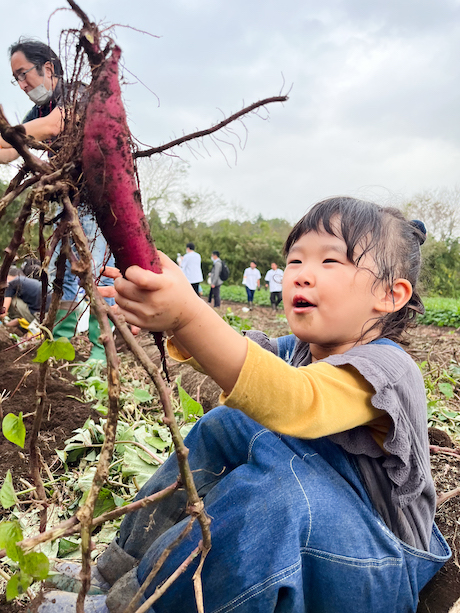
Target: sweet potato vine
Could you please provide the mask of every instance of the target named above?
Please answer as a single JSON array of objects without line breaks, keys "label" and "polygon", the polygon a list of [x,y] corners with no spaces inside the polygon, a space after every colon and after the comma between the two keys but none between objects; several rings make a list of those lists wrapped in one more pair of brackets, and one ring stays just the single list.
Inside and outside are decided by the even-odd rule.
[{"label": "sweet potato vine", "polygon": [[[167,144],[141,151],[134,147],[127,122],[118,79],[118,64],[122,50],[110,39],[102,37],[98,28],[73,0],[67,1],[83,23],[76,40],[75,66],[72,79],[66,88],[63,131],[52,147],[52,156],[46,160],[38,158],[30,149],[44,149],[42,145],[27,137],[22,126],[11,127],[0,111],[0,133],[22,156],[24,163],[0,202],[0,218],[14,198],[28,190],[25,202],[16,224],[15,232],[5,253],[0,271],[0,307],[2,307],[8,270],[16,255],[26,226],[34,210],[39,210],[40,257],[42,264],[41,278],[43,291],[41,322],[51,333],[61,297],[65,262],[69,259],[74,273],[78,275],[97,317],[107,358],[107,374],[110,404],[105,427],[105,440],[94,479],[86,501],[74,517],[50,529],[46,527],[46,495],[41,476],[42,467],[37,443],[43,411],[49,362],[44,362],[40,367],[35,416],[29,447],[31,473],[41,510],[40,535],[18,544],[24,550],[64,535],[80,531],[82,539],[82,588],[77,599],[77,613],[83,613],[85,597],[90,585],[91,532],[101,521],[133,511],[143,505],[151,504],[183,487],[187,493],[190,522],[178,541],[191,529],[191,522],[199,521],[202,536],[194,551],[148,602],[153,603],[198,554],[202,558],[193,579],[198,611],[204,611],[201,586],[201,569],[211,545],[210,522],[195,486],[188,462],[188,451],[183,442],[170,402],[171,390],[164,377],[136,341],[125,322],[111,311],[99,294],[92,275],[90,247],[80,224],[78,213],[81,209],[93,213],[122,273],[135,264],[161,275],[159,259],[142,207],[135,163],[136,158],[160,153],[196,139],[210,138],[215,132],[273,102],[286,102],[287,96],[277,96],[254,103],[210,128],[186,135]],[[117,356],[109,318],[157,388],[164,411],[164,422],[170,430],[179,464],[179,479],[163,492],[94,519],[94,507],[102,486],[106,480],[115,442],[120,386]],[[45,319],[45,302],[50,259],[60,244],[52,304]],[[79,74],[86,62],[91,70],[91,82],[82,98]],[[49,242],[44,240],[44,227],[54,219],[55,229]],[[135,612],[139,598],[146,588],[145,583],[129,607],[129,613]],[[146,583],[150,582],[170,552],[166,550]],[[155,335],[159,349],[163,352],[162,333]],[[53,206],[58,201],[61,212],[56,218]]]}]

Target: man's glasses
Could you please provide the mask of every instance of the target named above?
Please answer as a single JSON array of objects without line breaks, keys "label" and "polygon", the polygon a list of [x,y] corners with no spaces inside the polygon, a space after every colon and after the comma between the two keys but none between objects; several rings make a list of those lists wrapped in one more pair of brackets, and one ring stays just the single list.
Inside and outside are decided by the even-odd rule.
[{"label": "man's glasses", "polygon": [[25,71],[21,72],[14,76],[11,82],[13,85],[17,85],[18,82],[22,82],[25,81],[27,73],[28,73],[35,68],[37,67],[34,65],[29,69]]}]

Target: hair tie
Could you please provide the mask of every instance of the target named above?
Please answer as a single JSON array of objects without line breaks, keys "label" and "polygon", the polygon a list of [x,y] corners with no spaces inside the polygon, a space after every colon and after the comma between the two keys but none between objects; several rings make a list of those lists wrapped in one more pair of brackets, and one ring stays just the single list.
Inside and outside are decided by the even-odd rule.
[{"label": "hair tie", "polygon": [[425,225],[422,221],[418,220],[413,220],[409,222],[418,232],[416,232],[416,236],[419,241],[420,245],[423,245],[426,240],[427,236],[427,230]]}]

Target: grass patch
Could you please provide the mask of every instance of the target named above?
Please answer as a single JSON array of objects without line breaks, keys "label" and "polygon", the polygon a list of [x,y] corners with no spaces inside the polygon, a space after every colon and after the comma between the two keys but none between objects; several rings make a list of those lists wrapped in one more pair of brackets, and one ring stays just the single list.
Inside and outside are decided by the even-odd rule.
[{"label": "grass patch", "polygon": [[436,297],[428,297],[423,299],[426,311],[423,316],[418,317],[418,322],[426,325],[433,324],[442,327],[460,327],[460,300],[452,298]]},{"label": "grass patch", "polygon": [[[221,286],[220,296],[222,300],[226,300],[241,303],[247,303],[247,298],[245,286],[241,285],[224,285]],[[263,287],[258,292],[257,289],[254,295],[254,304],[261,306],[270,306],[270,292]],[[208,296],[210,287],[206,283],[202,283],[203,293],[204,296]]]}]

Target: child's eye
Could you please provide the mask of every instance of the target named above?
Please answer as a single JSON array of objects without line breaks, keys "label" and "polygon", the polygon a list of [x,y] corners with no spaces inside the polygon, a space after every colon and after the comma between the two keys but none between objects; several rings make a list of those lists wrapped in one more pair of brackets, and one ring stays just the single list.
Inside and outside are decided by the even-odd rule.
[{"label": "child's eye", "polygon": [[332,258],[328,258],[324,260],[323,263],[338,263],[338,260]]},{"label": "child's eye", "polygon": [[292,259],[294,260],[290,260],[286,263],[289,265],[290,264],[301,264],[301,261],[297,259]]}]

